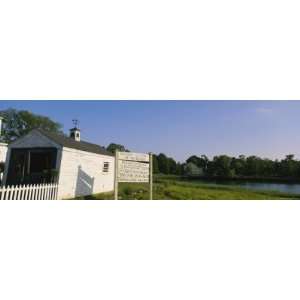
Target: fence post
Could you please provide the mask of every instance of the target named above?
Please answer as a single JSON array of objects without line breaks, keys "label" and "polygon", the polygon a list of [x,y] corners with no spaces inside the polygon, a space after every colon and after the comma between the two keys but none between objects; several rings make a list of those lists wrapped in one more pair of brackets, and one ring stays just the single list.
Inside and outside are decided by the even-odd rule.
[{"label": "fence post", "polygon": [[47,197],[48,191],[48,185],[44,183],[45,191],[45,195],[43,200],[47,200],[48,196]]},{"label": "fence post", "polygon": [[1,189],[0,187],[1,195],[0,199],[3,200],[4,187],[2,185]]},{"label": "fence post", "polygon": [[32,189],[32,191],[31,196],[32,200],[36,200],[36,184],[33,184]]},{"label": "fence post", "polygon": [[20,185],[16,185],[15,190],[16,188],[15,193],[15,198],[14,196],[15,200],[19,200],[20,196],[21,185],[20,187]]},{"label": "fence post", "polygon": [[39,184],[37,184],[37,191],[36,196],[37,200],[40,200],[40,189],[41,185]]},{"label": "fence post", "polygon": [[1,200],[4,200],[5,199],[4,196],[6,192],[6,188],[2,186],[1,191]]},{"label": "fence post", "polygon": [[22,200],[23,198],[22,199],[23,195],[24,186],[20,185],[19,188],[20,188],[19,193],[18,200]]},{"label": "fence post", "polygon": [[43,184],[41,184],[42,190],[42,195],[41,200],[44,200],[45,198],[45,185]]},{"label": "fence post", "polygon": [[9,200],[13,200],[13,190],[14,186],[10,186],[9,189]]},{"label": "fence post", "polygon": [[28,200],[32,200],[33,190],[33,184],[32,186],[30,183],[29,188]]},{"label": "fence post", "polygon": [[47,183],[45,186],[45,199],[43,200],[49,200],[49,195],[48,197],[49,191],[49,186]]},{"label": "fence post", "polygon": [[59,189],[59,185],[60,184],[56,183],[55,190],[55,200],[58,200],[58,198],[59,192],[58,194]]},{"label": "fence post", "polygon": [[27,200],[27,196],[28,192],[27,185],[24,185],[24,191],[23,196],[23,200]]},{"label": "fence post", "polygon": [[56,185],[57,187],[56,183],[53,183],[53,193],[52,200],[57,200],[56,197],[56,192],[57,190]]},{"label": "fence post", "polygon": [[54,200],[52,199],[53,195],[53,184],[51,183],[48,185],[50,186],[49,189],[50,189],[49,196],[49,200]]}]

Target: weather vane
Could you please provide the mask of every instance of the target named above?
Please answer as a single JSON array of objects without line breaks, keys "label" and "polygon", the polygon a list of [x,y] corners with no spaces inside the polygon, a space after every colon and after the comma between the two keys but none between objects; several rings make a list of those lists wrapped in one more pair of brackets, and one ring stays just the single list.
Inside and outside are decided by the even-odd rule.
[{"label": "weather vane", "polygon": [[79,124],[79,120],[77,119],[73,119],[72,121],[75,127],[76,129]]}]

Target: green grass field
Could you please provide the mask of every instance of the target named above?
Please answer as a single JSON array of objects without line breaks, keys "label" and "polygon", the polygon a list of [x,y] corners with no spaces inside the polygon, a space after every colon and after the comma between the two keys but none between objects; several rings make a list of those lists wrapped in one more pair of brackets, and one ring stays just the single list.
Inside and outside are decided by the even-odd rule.
[{"label": "green grass field", "polygon": [[[257,191],[249,190],[237,187],[207,184],[194,182],[181,181],[174,178],[164,178],[160,177],[155,179],[153,187],[153,199],[170,199],[179,200],[184,199],[189,200],[193,200],[197,199],[202,200],[216,200],[221,199],[228,200],[226,199],[239,200],[252,200],[287,199],[300,199],[300,195],[294,195],[268,191]],[[147,184],[121,183],[119,186],[119,199],[126,200],[132,199],[143,200],[149,199],[149,192]],[[86,199],[96,200],[113,199],[113,193],[103,193],[84,197]]]}]

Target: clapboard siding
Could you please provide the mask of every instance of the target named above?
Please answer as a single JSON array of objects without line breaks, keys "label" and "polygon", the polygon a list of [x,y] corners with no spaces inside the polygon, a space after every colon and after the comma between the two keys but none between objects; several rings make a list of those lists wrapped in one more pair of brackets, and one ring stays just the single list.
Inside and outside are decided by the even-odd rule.
[{"label": "clapboard siding", "polygon": [[[114,175],[114,157],[110,156],[102,155],[79,150],[63,147],[61,159],[59,179],[59,198],[71,198],[96,193],[113,191]],[[109,162],[109,173],[103,173],[103,166],[104,162]]]}]

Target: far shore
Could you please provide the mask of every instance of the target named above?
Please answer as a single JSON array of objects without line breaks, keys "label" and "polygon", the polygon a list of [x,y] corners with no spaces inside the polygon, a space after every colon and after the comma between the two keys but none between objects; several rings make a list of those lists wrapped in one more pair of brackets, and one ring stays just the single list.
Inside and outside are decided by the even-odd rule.
[{"label": "far shore", "polygon": [[247,181],[265,183],[289,183],[300,184],[300,178],[293,178],[273,177],[265,177],[241,176],[229,177],[209,176],[177,176],[177,178],[179,178],[183,180],[193,180],[214,181]]}]

